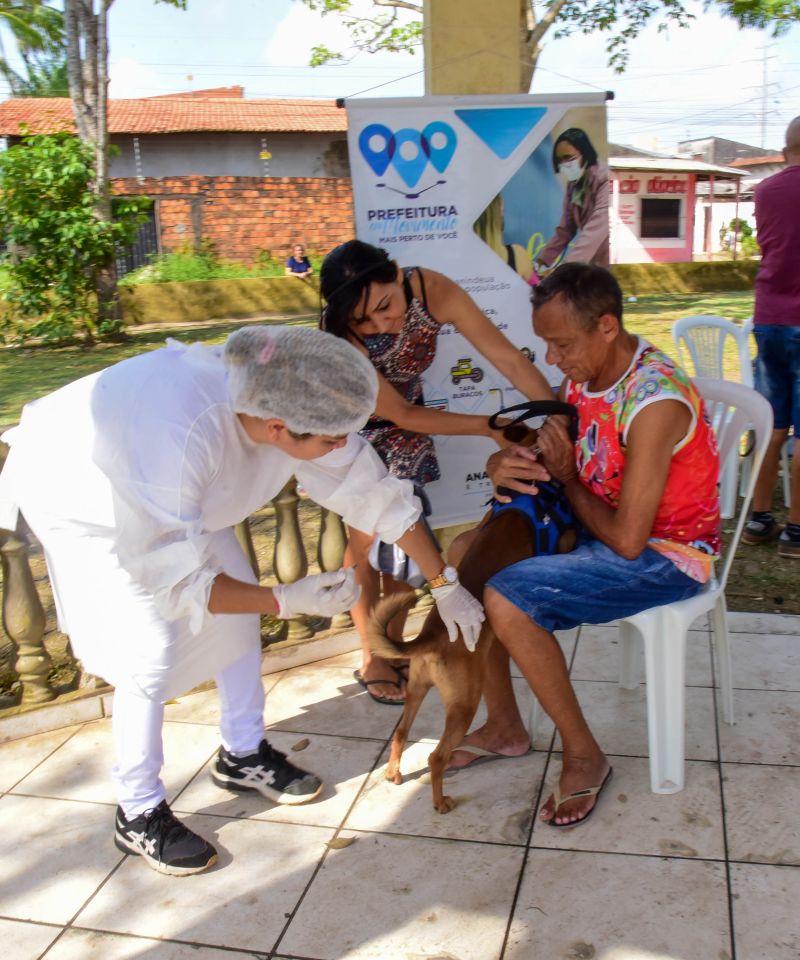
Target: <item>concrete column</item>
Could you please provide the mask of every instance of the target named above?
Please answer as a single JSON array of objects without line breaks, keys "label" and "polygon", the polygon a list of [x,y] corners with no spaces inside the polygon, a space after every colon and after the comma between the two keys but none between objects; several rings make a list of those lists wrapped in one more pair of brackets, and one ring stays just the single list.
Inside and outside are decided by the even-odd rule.
[{"label": "concrete column", "polygon": [[521,31],[524,26],[520,0],[424,0],[424,58],[426,95],[497,93],[519,93],[521,82]]}]

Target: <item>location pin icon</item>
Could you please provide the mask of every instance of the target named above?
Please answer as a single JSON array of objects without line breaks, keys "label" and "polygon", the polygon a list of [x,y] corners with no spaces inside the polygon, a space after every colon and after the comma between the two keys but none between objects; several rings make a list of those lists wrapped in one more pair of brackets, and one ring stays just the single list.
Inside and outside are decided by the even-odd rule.
[{"label": "location pin icon", "polygon": [[427,152],[430,158],[430,162],[439,173],[444,172],[453,156],[457,143],[457,136],[454,130],[447,124],[441,121],[435,121],[428,124],[422,131],[422,138],[427,146]]},{"label": "location pin icon", "polygon": [[[427,165],[428,159],[426,147],[419,131],[408,127],[398,131],[394,136],[396,147],[393,163],[396,170],[408,187],[415,186]],[[407,150],[402,150],[405,145]]]},{"label": "location pin icon", "polygon": [[[367,126],[363,129],[359,137],[359,148],[366,161],[377,176],[382,176],[392,159],[395,152],[395,138],[391,130],[384,125],[375,123]],[[382,142],[383,146],[376,146]]]}]

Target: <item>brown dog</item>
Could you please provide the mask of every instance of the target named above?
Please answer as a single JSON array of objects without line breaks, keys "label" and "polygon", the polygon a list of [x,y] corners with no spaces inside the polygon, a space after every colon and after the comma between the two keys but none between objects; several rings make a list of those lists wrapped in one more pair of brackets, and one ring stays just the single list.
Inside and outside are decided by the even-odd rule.
[{"label": "brown dog", "polygon": [[[397,784],[401,784],[400,759],[412,724],[420,705],[432,685],[438,688],[446,710],[445,728],[438,745],[429,758],[434,807],[441,813],[449,812],[457,803],[443,792],[443,776],[451,755],[463,740],[480,702],[487,656],[494,636],[488,623],[484,623],[474,652],[469,652],[460,636],[454,644],[449,641],[446,629],[435,607],[428,615],[418,636],[409,642],[396,643],[387,637],[386,626],[396,614],[413,604],[415,598],[405,596],[388,598],[378,604],[373,612],[369,638],[370,647],[375,654],[388,659],[410,658],[410,665],[404,711],[393,738],[390,757],[385,776]],[[487,580],[498,571],[535,553],[530,523],[518,510],[507,510],[479,527],[475,537],[458,565],[460,583],[480,600]],[[533,446],[537,432],[517,425],[505,429],[506,438],[518,444]],[[576,530],[570,529],[560,535],[556,552],[567,552],[575,547]]]}]

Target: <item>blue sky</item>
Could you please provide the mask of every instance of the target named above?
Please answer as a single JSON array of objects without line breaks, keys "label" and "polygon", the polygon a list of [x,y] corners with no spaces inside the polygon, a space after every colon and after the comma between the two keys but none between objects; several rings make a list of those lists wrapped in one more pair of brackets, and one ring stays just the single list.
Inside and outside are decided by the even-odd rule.
[{"label": "blue sky", "polygon": [[[739,31],[734,24],[689,2],[698,17],[690,30],[649,31],[631,45],[632,57],[626,74],[616,76],[606,65],[603,38],[596,36],[549,40],[533,83],[532,93],[614,90],[616,98],[609,106],[609,139],[669,151],[679,139],[715,135],[779,148],[787,121],[800,112],[800,24],[778,41],[756,30]],[[185,13],[149,0],[116,0],[110,14],[111,96],[119,97],[143,96],[222,85],[242,84],[248,97],[406,96],[423,94],[422,55],[358,55],[345,65],[313,69],[308,66],[309,50],[317,42],[344,49],[348,39],[333,17],[321,19],[295,0],[190,0]]]}]

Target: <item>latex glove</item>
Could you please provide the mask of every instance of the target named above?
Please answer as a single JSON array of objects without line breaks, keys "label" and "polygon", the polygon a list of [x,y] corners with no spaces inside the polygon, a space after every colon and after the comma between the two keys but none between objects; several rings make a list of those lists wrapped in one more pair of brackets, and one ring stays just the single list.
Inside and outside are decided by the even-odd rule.
[{"label": "latex glove", "polygon": [[433,588],[431,593],[436,603],[438,611],[446,627],[450,642],[455,642],[460,628],[467,649],[472,653],[475,649],[485,615],[482,605],[459,583]]},{"label": "latex glove", "polygon": [[278,616],[282,619],[290,619],[302,613],[330,617],[352,608],[360,595],[361,589],[355,581],[355,569],[351,568],[309,576],[289,584],[279,584],[271,588],[278,607]]}]

